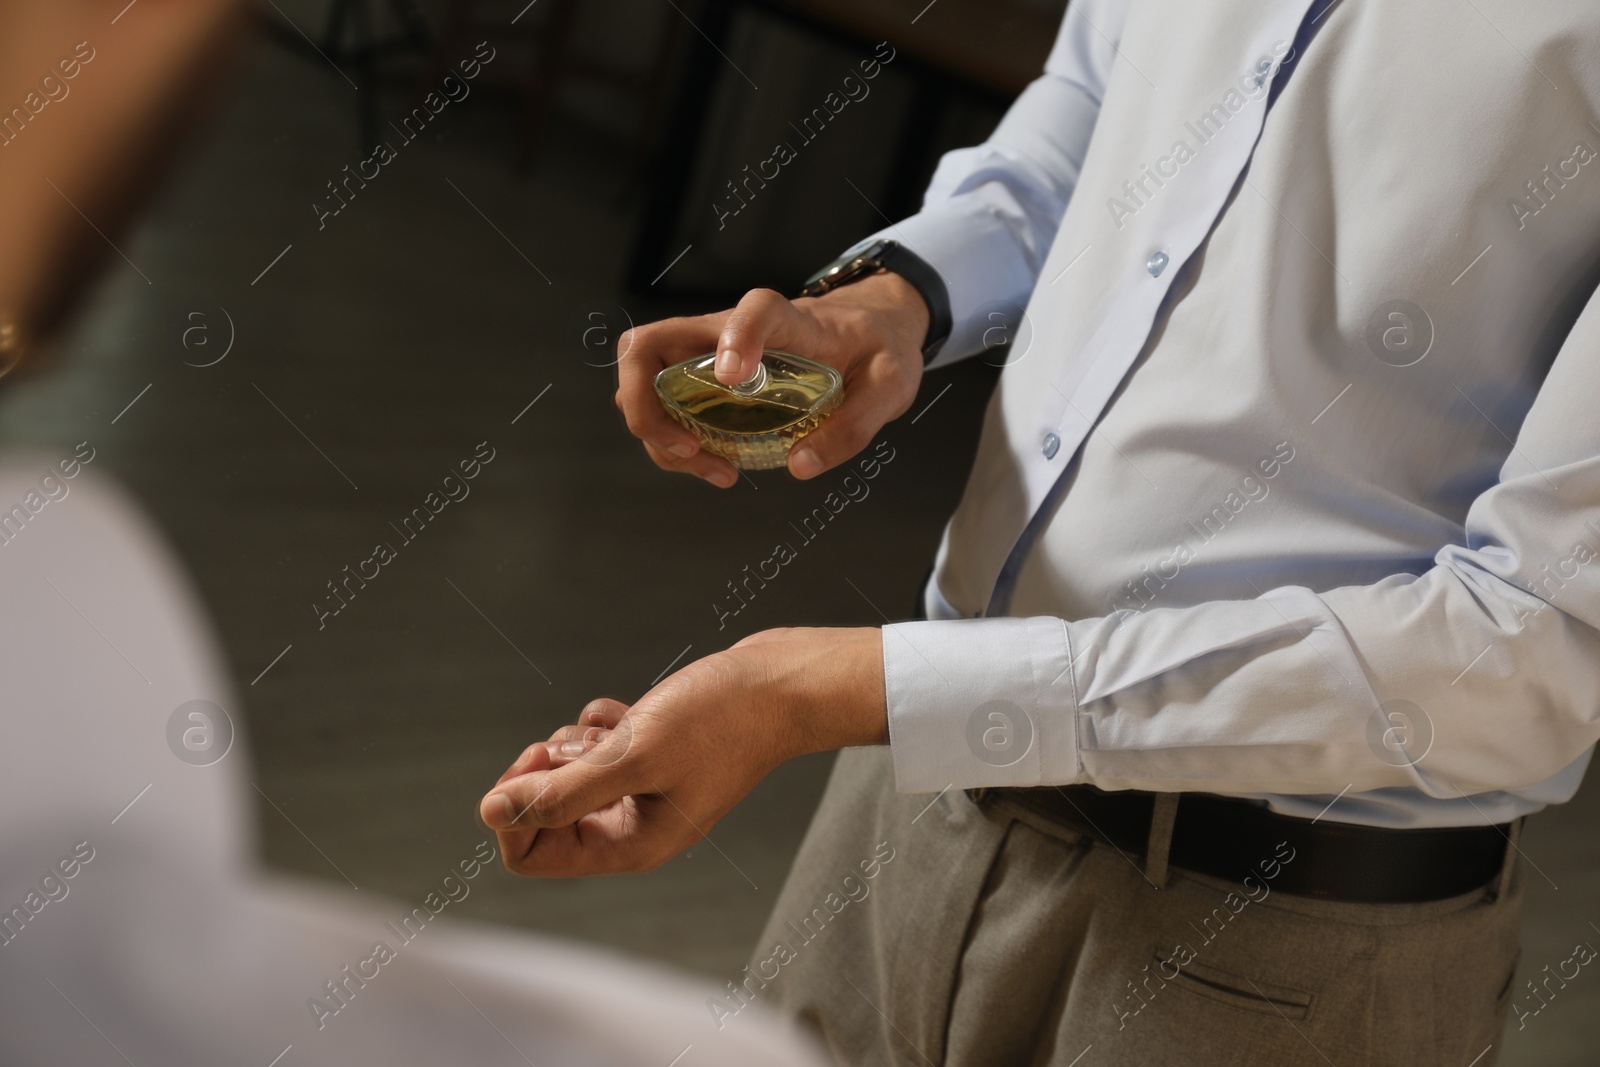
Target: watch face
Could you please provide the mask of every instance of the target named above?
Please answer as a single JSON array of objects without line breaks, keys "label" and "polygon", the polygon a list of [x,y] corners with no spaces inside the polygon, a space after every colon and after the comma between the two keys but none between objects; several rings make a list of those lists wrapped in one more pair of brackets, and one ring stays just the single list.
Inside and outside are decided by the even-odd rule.
[{"label": "watch face", "polygon": [[880,258],[883,253],[893,247],[893,242],[880,239],[847,260],[842,260],[827,268],[807,284],[803,293],[815,287],[826,291],[854,280],[868,273],[875,272],[885,267]]}]

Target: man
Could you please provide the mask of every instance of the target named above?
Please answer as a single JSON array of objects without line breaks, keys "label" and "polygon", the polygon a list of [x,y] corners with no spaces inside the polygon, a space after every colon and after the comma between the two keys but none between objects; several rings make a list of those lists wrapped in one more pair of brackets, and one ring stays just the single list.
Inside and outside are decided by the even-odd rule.
[{"label": "man", "polygon": [[[1514,841],[1522,816],[1574,794],[1599,731],[1600,379],[1600,125],[1600,14],[1583,3],[1430,5],[1292,0],[1074,0],[1047,66],[984,145],[945,157],[920,212],[863,246],[886,268],[807,300],[752,292],[730,313],[649,325],[624,349],[618,403],[657,464],[731,486],[734,472],[665,419],[648,390],[655,369],[715,344],[723,382],[740,381],[764,344],[827,359],[847,375],[847,404],[789,457],[800,479],[842,464],[911,403],[927,346],[937,366],[981,350],[983,330],[1028,304],[925,598],[927,620],[882,628],[764,632],[680,671],[632,705],[592,704],[580,725],[525,753],[481,806],[514,868],[535,876],[648,868],[691,843],[776,763],[800,751],[890,744],[845,752],[741,993],[800,1013],[852,1064],[1297,1063],[1491,1064],[1512,1001],[1520,893]],[[828,894],[883,841],[896,851],[862,902],[835,913]]]}]

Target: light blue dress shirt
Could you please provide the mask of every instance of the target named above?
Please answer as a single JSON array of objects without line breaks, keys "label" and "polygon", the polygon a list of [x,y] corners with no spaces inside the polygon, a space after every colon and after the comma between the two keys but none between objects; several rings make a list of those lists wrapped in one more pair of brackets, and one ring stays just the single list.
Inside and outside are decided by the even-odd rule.
[{"label": "light blue dress shirt", "polygon": [[896,784],[904,791],[1070,783],[1257,797],[1286,814],[1386,826],[1497,824],[1572,796],[1600,732],[1600,302],[1592,299],[1600,272],[1600,10],[1592,2],[1401,4],[1291,0],[1074,0],[1043,75],[1022,94],[988,142],[944,157],[920,213],[882,231],[930,261],[947,281],[956,327],[935,366],[980,353],[999,323],[1011,341],[966,491],[940,548],[924,621],[885,627],[885,671]]}]

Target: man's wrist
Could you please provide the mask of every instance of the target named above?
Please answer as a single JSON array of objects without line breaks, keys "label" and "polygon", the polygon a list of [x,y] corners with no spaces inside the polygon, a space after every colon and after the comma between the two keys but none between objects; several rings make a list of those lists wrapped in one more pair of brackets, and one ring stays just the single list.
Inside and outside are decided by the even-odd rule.
[{"label": "man's wrist", "polygon": [[787,722],[784,758],[844,748],[888,743],[888,729],[883,667],[882,631],[874,627],[812,628],[769,632],[754,637],[753,644],[771,656],[759,665],[757,703],[774,708]]},{"label": "man's wrist", "polygon": [[929,330],[930,312],[919,291],[903,278],[893,272],[883,271],[817,297],[797,299],[796,304],[815,302],[818,308],[840,308],[864,315],[887,349],[917,354],[920,361],[922,342]]},{"label": "man's wrist", "polygon": [[826,657],[829,668],[823,674],[824,687],[813,703],[813,714],[821,729],[817,751],[829,751],[842,748],[885,744],[888,740],[887,707],[885,692],[881,630],[876,627],[853,627],[833,631],[838,640],[827,650]]},{"label": "man's wrist", "polygon": [[880,293],[885,314],[892,317],[894,327],[900,336],[920,352],[930,324],[930,310],[919,290],[899,274],[888,270],[858,282],[858,286],[874,286],[874,296]]},{"label": "man's wrist", "polygon": [[801,292],[801,296],[821,296],[884,272],[896,274],[916,291],[927,314],[923,331],[915,342],[925,364],[934,359],[950,336],[953,326],[948,288],[941,272],[909,247],[897,241],[878,238],[835,260],[807,281]]}]

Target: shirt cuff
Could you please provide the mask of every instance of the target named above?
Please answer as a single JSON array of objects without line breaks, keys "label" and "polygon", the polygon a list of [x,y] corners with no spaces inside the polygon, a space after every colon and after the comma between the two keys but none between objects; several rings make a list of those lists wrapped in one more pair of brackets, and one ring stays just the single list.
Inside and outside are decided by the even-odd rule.
[{"label": "shirt cuff", "polygon": [[[1018,312],[1026,305],[1037,276],[1018,244],[1015,234],[998,218],[986,195],[1008,195],[1002,190],[978,190],[925,207],[921,212],[879,231],[853,246],[847,254],[857,252],[879,239],[896,240],[930,265],[944,282],[952,316],[952,333],[928,367],[942,367],[985,349],[985,334],[999,321],[1014,329]],[[990,318],[990,311],[1001,311],[1001,318]]]},{"label": "shirt cuff", "polygon": [[937,792],[948,788],[1009,787],[1072,783],[1081,779],[1075,694],[1065,622],[1053,617],[909,622],[883,626],[883,648],[890,742],[898,792]]}]

